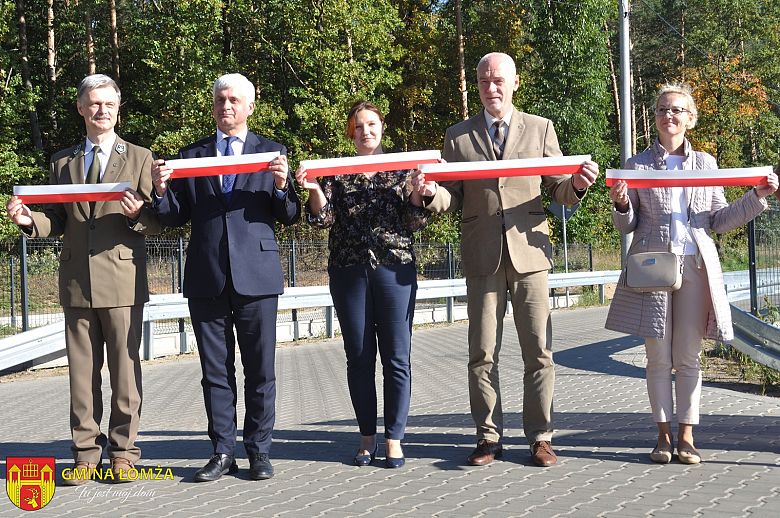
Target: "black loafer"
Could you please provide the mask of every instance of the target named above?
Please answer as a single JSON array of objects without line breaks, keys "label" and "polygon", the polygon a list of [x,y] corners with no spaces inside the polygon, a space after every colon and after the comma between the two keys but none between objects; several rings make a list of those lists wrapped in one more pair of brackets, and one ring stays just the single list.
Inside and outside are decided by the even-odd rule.
[{"label": "black loafer", "polygon": [[197,482],[216,481],[223,475],[227,473],[233,474],[237,472],[238,468],[234,456],[222,453],[218,453],[211,456],[207,464],[195,473],[194,480]]},{"label": "black loafer", "polygon": [[249,455],[250,465],[250,477],[254,480],[266,480],[272,478],[274,474],[274,470],[267,453],[254,453]]}]

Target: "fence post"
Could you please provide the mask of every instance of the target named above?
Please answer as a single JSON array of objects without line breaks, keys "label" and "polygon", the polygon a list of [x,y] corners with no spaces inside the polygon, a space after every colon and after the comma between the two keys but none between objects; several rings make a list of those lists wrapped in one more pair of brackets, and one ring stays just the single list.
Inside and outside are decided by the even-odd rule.
[{"label": "fence post", "polygon": [[[289,286],[293,287],[296,286],[296,266],[297,258],[296,241],[294,238],[291,242],[288,271],[289,279]],[[297,309],[292,309],[291,314],[293,329],[293,339],[297,341],[300,337],[299,332],[299,326]]]},{"label": "fence post", "polygon": [[22,331],[26,331],[29,330],[29,302],[28,283],[27,260],[27,237],[23,233],[20,239],[20,256],[21,266],[20,278],[21,300],[22,324]]},{"label": "fence post", "polygon": [[[446,249],[447,253],[448,273],[448,279],[454,279],[454,257],[452,245],[449,241]],[[447,321],[450,323],[454,322],[454,296],[447,297],[446,309],[446,313]]]},{"label": "fence post", "polygon": [[[182,293],[183,289],[184,261],[184,250],[183,239],[180,235],[178,238],[177,263],[177,269],[178,293]],[[180,353],[184,353],[188,352],[187,337],[184,318],[178,319],[178,323],[180,346]]]},{"label": "fence post", "polygon": [[9,265],[10,293],[10,315],[11,325],[15,333],[16,327],[15,297],[15,275],[14,260],[13,256],[9,256]]},{"label": "fence post", "polygon": [[752,219],[748,224],[747,228],[748,240],[749,266],[750,298],[750,311],[754,316],[758,316],[758,304],[757,285],[756,252],[755,222]]}]

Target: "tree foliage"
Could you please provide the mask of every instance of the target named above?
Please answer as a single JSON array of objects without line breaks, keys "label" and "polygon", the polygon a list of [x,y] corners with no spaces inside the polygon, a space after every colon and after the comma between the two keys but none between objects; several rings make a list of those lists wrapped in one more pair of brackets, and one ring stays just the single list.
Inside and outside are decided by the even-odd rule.
[{"label": "tree foliage", "polygon": [[[168,158],[181,147],[213,131],[210,85],[218,75],[235,71],[243,73],[256,85],[256,108],[249,127],[288,146],[293,167],[303,158],[349,155],[353,148],[344,135],[346,112],[355,99],[370,100],[387,112],[385,148],[398,151],[441,148],[445,128],[461,119],[454,0],[116,0],[122,96],[119,134]],[[669,80],[684,80],[694,86],[701,120],[691,136],[697,147],[714,153],[723,167],[772,164],[776,159],[780,132],[780,30],[780,3],[768,0],[643,0],[632,3],[633,82],[639,151],[652,140],[652,118],[645,118],[656,87]],[[514,102],[519,109],[553,119],[564,154],[590,154],[604,167],[618,166],[617,128],[609,59],[617,62],[617,7],[612,0],[559,1],[461,0],[469,114],[481,110],[475,78],[476,62],[488,51],[504,51],[516,59],[521,85]],[[0,0],[0,190],[9,194],[13,185],[45,182],[48,156],[82,138],[83,122],[75,111],[75,86],[89,69],[88,37],[92,37],[96,72],[112,73],[111,16],[106,2],[95,0]],[[568,225],[569,240],[615,247],[619,239],[610,222],[606,187],[599,180]],[[456,241],[460,232],[458,215],[436,216],[421,239]],[[323,237],[303,223],[285,231],[285,237]],[[23,53],[20,15],[25,20],[25,45]],[[6,222],[0,230],[8,235],[16,232]],[[23,77],[27,55],[30,83]],[[553,221],[554,240],[562,228]],[[49,36],[54,35],[54,48],[48,49]]]}]

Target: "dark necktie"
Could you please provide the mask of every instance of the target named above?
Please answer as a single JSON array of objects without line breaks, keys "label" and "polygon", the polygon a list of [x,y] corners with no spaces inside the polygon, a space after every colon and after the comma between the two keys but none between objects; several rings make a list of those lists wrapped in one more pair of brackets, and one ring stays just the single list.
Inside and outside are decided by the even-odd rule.
[{"label": "dark necktie", "polygon": [[100,179],[100,170],[101,168],[98,154],[101,152],[99,146],[93,146],[92,151],[93,154],[92,161],[88,169],[85,183],[90,184],[94,184],[99,183]]},{"label": "dark necktie", "polygon": [[502,158],[504,142],[505,138],[503,132],[503,121],[498,120],[493,123],[494,130],[495,128],[492,145],[497,160],[501,160]]},{"label": "dark necktie", "polygon": [[[231,201],[230,200],[236,177],[236,174],[224,174],[222,177],[222,191],[223,195],[227,201]],[[231,144],[232,137],[225,138],[226,144],[225,150],[222,156],[232,156],[233,152]]]}]

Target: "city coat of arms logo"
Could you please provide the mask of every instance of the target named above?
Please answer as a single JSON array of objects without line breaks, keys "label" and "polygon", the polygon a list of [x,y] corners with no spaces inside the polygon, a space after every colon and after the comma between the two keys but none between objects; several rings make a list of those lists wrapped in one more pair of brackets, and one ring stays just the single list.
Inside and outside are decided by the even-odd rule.
[{"label": "city coat of arms logo", "polygon": [[6,493],[13,504],[24,511],[33,511],[45,507],[52,499],[55,489],[55,457],[6,457]]}]

